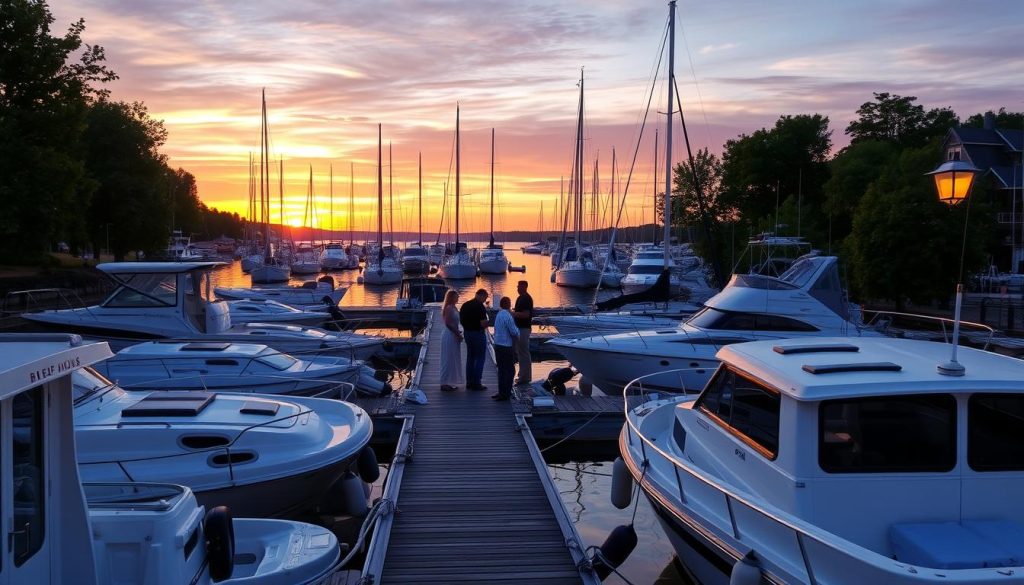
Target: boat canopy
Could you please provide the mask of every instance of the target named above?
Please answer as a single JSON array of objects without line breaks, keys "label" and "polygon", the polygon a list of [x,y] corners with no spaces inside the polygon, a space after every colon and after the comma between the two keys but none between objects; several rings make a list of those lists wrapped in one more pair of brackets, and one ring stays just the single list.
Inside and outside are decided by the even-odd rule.
[{"label": "boat canopy", "polygon": [[113,356],[107,343],[83,343],[80,336],[72,334],[7,334],[0,336],[0,400],[6,399],[51,380],[55,380],[68,374],[75,369],[97,363]]}]

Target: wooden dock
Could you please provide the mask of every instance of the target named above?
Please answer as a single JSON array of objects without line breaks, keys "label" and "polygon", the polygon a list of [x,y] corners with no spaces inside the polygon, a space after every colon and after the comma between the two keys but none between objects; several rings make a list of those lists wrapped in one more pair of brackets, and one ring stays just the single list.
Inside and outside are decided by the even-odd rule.
[{"label": "wooden dock", "polygon": [[485,362],[483,381],[488,390],[441,393],[439,385],[442,328],[439,307],[431,307],[425,351],[421,356],[416,383],[426,394],[430,403],[412,407],[412,416],[407,413],[384,494],[397,508],[380,522],[373,533],[364,568],[364,577],[374,583],[530,583],[557,584],[599,583],[595,575],[586,568],[584,546],[563,505],[522,414],[516,414],[510,402],[496,402],[489,397],[497,390],[496,368],[492,357]]}]

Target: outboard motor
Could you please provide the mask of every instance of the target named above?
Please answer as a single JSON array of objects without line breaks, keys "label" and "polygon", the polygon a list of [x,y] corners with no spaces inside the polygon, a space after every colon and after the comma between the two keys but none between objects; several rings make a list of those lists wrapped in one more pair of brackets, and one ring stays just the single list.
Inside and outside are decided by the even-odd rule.
[{"label": "outboard motor", "polygon": [[566,395],[566,390],[565,384],[570,380],[578,373],[570,367],[563,367],[552,370],[542,384],[544,389],[556,395]]}]

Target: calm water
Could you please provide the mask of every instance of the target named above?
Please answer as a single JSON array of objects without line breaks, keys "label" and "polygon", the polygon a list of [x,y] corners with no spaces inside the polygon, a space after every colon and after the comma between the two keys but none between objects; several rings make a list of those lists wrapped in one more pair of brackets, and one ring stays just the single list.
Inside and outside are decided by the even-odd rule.
[{"label": "calm water", "polygon": [[[577,449],[559,452],[557,458],[549,458],[548,469],[586,546],[599,546],[616,526],[630,523],[635,511],[634,526],[640,539],[637,548],[619,569],[631,583],[657,583],[667,585],[686,583],[671,566],[674,553],[646,499],[642,497],[626,510],[618,510],[609,502],[611,464],[614,454],[614,447],[604,449],[598,454]],[[530,283],[529,290],[537,307],[555,307],[594,303],[595,292],[558,287],[550,281],[550,256],[522,254],[519,243],[508,243],[505,252],[513,266],[526,266],[526,272],[483,276],[473,280],[449,281],[450,285],[460,292],[460,300],[466,300],[478,288],[487,288],[492,298],[497,295],[515,297],[517,282],[524,279]],[[368,286],[357,283],[359,271],[352,270],[330,273],[338,285],[349,287],[340,306],[394,306],[400,286]],[[235,262],[214,272],[213,283],[217,286],[247,287],[251,284],[248,275],[242,273],[239,262]],[[543,379],[551,369],[568,365],[565,361],[543,361],[534,364],[534,376]],[[596,299],[601,300],[617,295],[619,291],[601,291]],[[314,274],[306,277],[292,279],[292,285],[315,279]],[[386,472],[375,486],[374,497],[379,496]],[[625,583],[613,574],[604,583]]]},{"label": "calm water", "polygon": [[[486,275],[474,279],[449,281],[449,285],[460,292],[460,300],[467,300],[479,287],[488,290],[492,299],[496,295],[515,297],[518,280],[527,280],[536,307],[554,307],[593,303],[595,296],[593,289],[589,291],[559,287],[550,281],[551,269],[549,256],[523,254],[520,250],[521,243],[508,243],[504,252],[513,266],[526,266],[526,273],[513,272],[502,275]],[[345,286],[349,289],[339,305],[343,306],[394,306],[399,288],[398,284],[387,286],[373,286],[358,284],[359,270],[349,270],[329,273],[339,286]],[[237,287],[248,287],[251,283],[248,275],[242,272],[239,261],[215,271],[213,275],[214,286]],[[297,284],[316,279],[318,275],[310,275],[299,278],[293,278],[291,284]],[[600,291],[598,301],[617,295],[619,291]]]}]

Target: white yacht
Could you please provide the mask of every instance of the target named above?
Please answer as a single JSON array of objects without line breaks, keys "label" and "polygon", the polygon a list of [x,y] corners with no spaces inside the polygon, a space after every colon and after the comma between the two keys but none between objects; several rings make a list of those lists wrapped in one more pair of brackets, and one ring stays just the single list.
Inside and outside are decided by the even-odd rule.
[{"label": "white yacht", "polygon": [[296,325],[318,326],[331,319],[331,315],[325,311],[300,309],[272,300],[264,300],[248,299],[227,301],[231,322],[236,324],[241,323],[286,323]]},{"label": "white yacht", "polygon": [[623,279],[625,275],[614,261],[606,263],[608,264],[603,267],[601,274],[601,288],[607,288],[614,289],[621,288]]},{"label": "white yacht", "polygon": [[[634,255],[633,260],[627,269],[626,274],[621,280],[621,284],[624,294],[631,294],[641,292],[653,286],[665,267],[665,258],[666,252],[663,248],[651,246],[637,249]],[[670,255],[668,263],[670,274],[669,282],[671,295],[679,294],[683,285],[674,260]]]},{"label": "white yacht", "polygon": [[[951,583],[979,585],[1018,582],[1024,572],[1024,507],[1017,496],[1024,485],[1024,444],[1020,431],[1024,408],[1024,361],[978,350],[959,347],[957,360],[966,372],[960,376],[942,375],[950,359],[951,345],[915,340],[883,338],[821,338],[736,344],[719,350],[720,367],[699,397],[688,395],[647,402],[628,410],[619,445],[625,466],[618,464],[613,485],[629,488],[631,475],[651,503],[679,558],[700,583],[900,584]],[[629,494],[620,491],[616,506],[628,504]]]},{"label": "white yacht", "polygon": [[0,529],[7,537],[0,558],[3,583],[35,585],[133,583],[160,585],[207,585],[211,583],[262,585],[286,583],[319,583],[335,570],[340,554],[336,537],[328,530],[305,523],[266,519],[233,518],[226,506],[208,510],[199,504],[190,488],[171,484],[126,482],[82,484],[79,475],[73,417],[72,373],[111,356],[106,343],[84,344],[74,335],[15,336],[0,338],[0,415],[6,423],[0,426],[0,484],[6,487],[0,491]]},{"label": "white yacht", "polygon": [[460,163],[461,159],[460,140],[460,110],[457,105],[457,112],[455,134],[455,167],[456,171],[455,188],[455,244],[451,247],[447,247],[445,256],[439,266],[439,277],[455,280],[472,279],[477,276],[477,267],[465,243],[460,241],[460,222],[461,206],[460,202],[461,190],[461,178]]},{"label": "white yacht", "polygon": [[120,350],[114,358],[96,366],[98,371],[128,389],[157,390],[201,390],[348,398],[354,390],[375,396],[390,392],[390,386],[375,378],[375,371],[360,361],[353,361],[343,357],[319,356],[297,358],[257,343],[155,341],[137,344]]},{"label": "white yacht", "polygon": [[333,277],[325,275],[314,281],[305,282],[300,285],[295,285],[279,287],[255,287],[249,288],[215,287],[214,291],[219,298],[227,300],[271,300],[295,307],[303,307],[331,305],[338,305],[347,291],[346,287],[335,286]]},{"label": "white yacht", "polygon": [[584,248],[580,252],[580,248],[574,245],[566,248],[562,262],[558,266],[554,274],[555,284],[559,286],[578,288],[595,288],[601,280],[602,271],[595,261],[589,249]]},{"label": "white yacht", "polygon": [[624,307],[622,311],[599,312],[582,315],[567,315],[538,317],[533,321],[539,325],[556,327],[559,336],[605,333],[615,333],[670,329],[677,328],[683,319],[688,318],[703,307],[678,301],[666,303],[643,303]]},{"label": "white yacht", "polygon": [[404,273],[411,274],[429,274],[431,265],[427,248],[418,243],[412,244],[406,247],[402,254],[402,268]]},{"label": "white yacht", "polygon": [[191,242],[191,236],[184,236],[181,230],[173,230],[166,253],[169,260],[189,262],[190,261],[199,261],[205,259],[204,255]]},{"label": "white yacht", "polygon": [[532,244],[521,247],[521,251],[525,254],[530,254],[537,255],[542,254],[548,244],[545,242],[538,242],[533,244]]},{"label": "white yacht", "polygon": [[211,294],[210,272],[221,263],[123,262],[101,264],[96,267],[112,278],[118,286],[100,305],[81,308],[24,313],[21,317],[61,331],[77,333],[114,342],[118,349],[139,341],[166,338],[202,341],[255,342],[266,344],[281,352],[306,355],[327,354],[359,359],[369,358],[383,347],[384,338],[345,332],[329,332],[315,328],[275,323],[245,323],[233,326],[226,303],[214,300]]},{"label": "white yacht", "polygon": [[73,372],[74,418],[79,470],[84,482],[172,482],[189,486],[202,506],[228,505],[234,513],[245,516],[278,517],[293,515],[317,507],[344,472],[353,467],[373,435],[370,417],[360,407],[344,401],[291,396],[285,397],[217,392],[128,391],[87,367]]},{"label": "white yacht", "polygon": [[385,245],[367,257],[366,264],[362,274],[364,284],[371,285],[389,285],[402,283],[403,273],[401,256],[396,247],[389,245]]},{"label": "white yacht", "polygon": [[358,259],[355,260],[355,266],[352,265],[352,260],[346,252],[342,244],[338,242],[331,242],[326,244],[320,255],[320,266],[323,271],[341,270],[358,267]]},{"label": "white yacht", "polygon": [[320,253],[308,243],[300,243],[297,248],[295,253],[292,258],[290,266],[290,271],[292,275],[306,275],[319,273],[321,269],[321,264]]},{"label": "white yacht", "polygon": [[267,284],[286,283],[289,279],[289,267],[286,262],[283,262],[275,256],[268,253],[250,257],[250,270],[249,268],[250,279],[253,284]]},{"label": "white yacht", "polygon": [[477,259],[477,264],[479,272],[483,274],[504,274],[508,272],[509,262],[501,245],[493,243],[480,250]]},{"label": "white yacht", "polygon": [[830,256],[805,256],[780,277],[745,274],[733,276],[728,286],[705,303],[705,307],[677,327],[580,338],[556,338],[547,342],[563,355],[591,382],[606,392],[618,392],[632,379],[666,369],[674,372],[646,378],[645,386],[674,392],[684,388],[692,392],[702,388],[719,363],[714,355],[722,345],[761,339],[847,335],[855,336],[863,334],[840,287],[837,257]]}]

